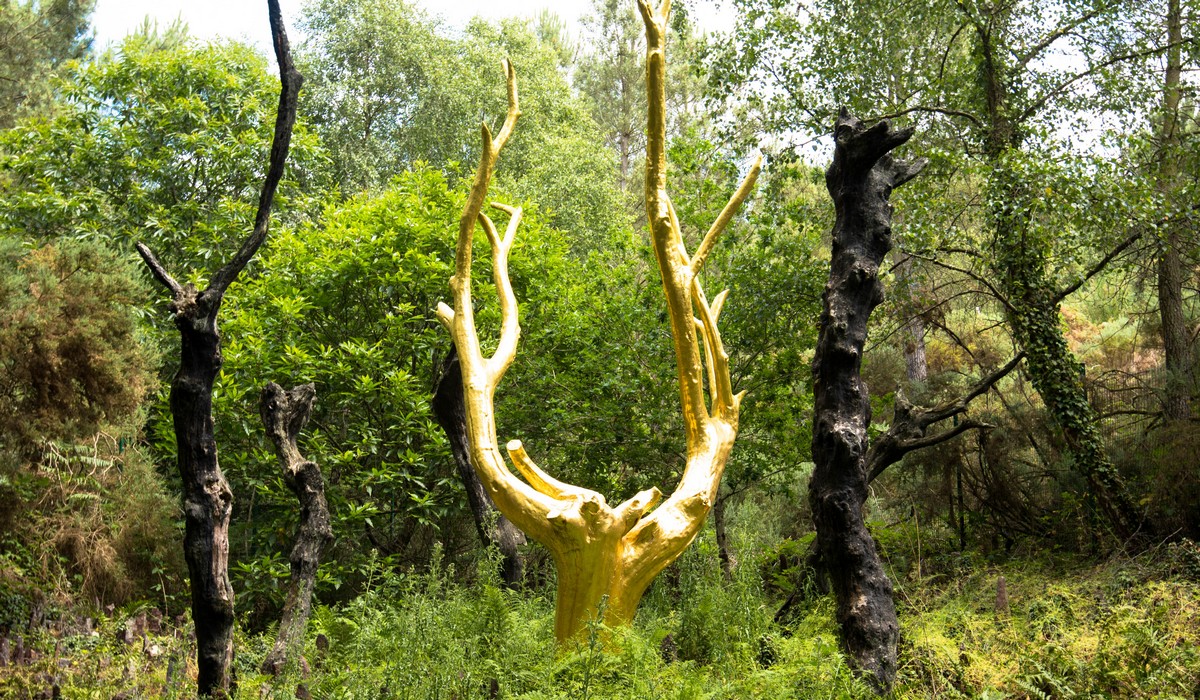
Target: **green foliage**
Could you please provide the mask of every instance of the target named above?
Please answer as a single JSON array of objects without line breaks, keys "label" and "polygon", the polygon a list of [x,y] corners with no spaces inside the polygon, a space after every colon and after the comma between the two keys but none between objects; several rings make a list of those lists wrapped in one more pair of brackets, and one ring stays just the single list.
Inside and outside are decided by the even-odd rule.
[{"label": "green foliage", "polygon": [[[387,191],[327,208],[320,223],[281,232],[260,262],[262,272],[225,305],[224,371],[216,387],[214,410],[226,473],[237,494],[233,550],[246,553],[244,584],[263,591],[262,572],[286,570],[286,563],[268,561],[291,546],[297,515],[294,501],[263,438],[257,407],[262,385],[270,379],[290,384],[315,382],[318,397],[310,424],[302,436],[303,453],[322,467],[336,536],[344,545],[335,548],[329,570],[338,580],[357,579],[355,572],[372,545],[388,554],[421,560],[429,540],[412,537],[415,531],[434,529],[457,520],[459,492],[446,446],[429,410],[429,398],[449,342],[433,311],[453,270],[453,241],[446,231],[462,206],[461,194],[449,192],[441,174],[423,170],[398,177]],[[523,228],[527,249],[547,246],[534,219]],[[524,257],[518,251],[514,277],[541,256]],[[478,280],[486,280],[487,256],[483,256]],[[485,323],[493,312],[482,308],[480,315]],[[479,297],[486,297],[486,285],[480,284]]]},{"label": "green foliage", "polygon": [[[452,43],[436,35],[436,23],[404,0],[324,0],[307,6],[301,23],[306,37],[298,48],[298,64],[307,81],[303,100],[332,156],[336,182],[347,194],[386,185],[390,176],[419,160],[441,163],[462,158],[464,143],[444,138],[446,134],[474,134],[474,130],[460,129],[465,116],[453,108],[458,97],[445,89],[445,80],[454,74]],[[448,153],[433,149],[448,148]]]},{"label": "green foliage", "polygon": [[[173,271],[214,269],[234,252],[251,227],[273,130],[278,88],[263,58],[248,47],[232,43],[204,45],[163,43],[156,35],[132,35],[119,48],[94,62],[74,66],[61,83],[65,105],[52,119],[26,122],[0,134],[0,229],[27,240],[44,241],[66,237],[98,239],[130,251],[135,241],[146,242]],[[311,206],[308,193],[324,186],[315,172],[324,161],[318,146],[301,121],[294,134],[288,168],[279,193],[285,220]]]},{"label": "green foliage", "polygon": [[90,52],[92,41],[88,19],[96,5],[95,0],[11,0],[0,5],[0,129],[10,129],[17,120],[34,116],[46,116],[54,100],[52,76],[68,62],[85,58]]},{"label": "green foliage", "polygon": [[480,120],[497,129],[506,103],[505,80],[500,61],[511,58],[516,68],[522,116],[499,165],[498,179],[513,196],[537,203],[545,222],[572,235],[572,248],[580,257],[628,231],[622,212],[630,208],[615,184],[612,151],[597,146],[600,134],[560,70],[562,45],[552,32],[543,36],[521,22],[506,21],[497,25],[475,20],[462,36],[454,36],[406,0],[324,0],[308,7],[302,21],[307,34],[297,59],[308,80],[303,98],[331,155],[335,179],[344,194],[384,189],[392,175],[424,163],[444,171],[452,181],[468,174],[478,158]]},{"label": "green foliage", "polygon": [[[617,157],[619,186],[628,191],[640,192],[642,182],[636,167],[645,150],[645,118],[646,106],[644,29],[635,3],[612,0],[593,0],[591,12],[582,19],[583,33],[573,75],[573,83],[599,128],[599,136]],[[669,43],[670,58],[667,64],[668,77],[666,82],[668,134],[682,135],[705,119],[696,107],[701,102],[697,55],[699,41],[690,27],[686,6],[676,5],[672,10]]]},{"label": "green foliage", "polygon": [[[316,607],[303,652],[311,672],[304,676],[296,666],[278,680],[261,676],[256,671],[274,636],[238,633],[239,698],[290,698],[301,683],[317,698],[427,697],[624,700],[636,698],[796,698],[866,699],[876,696],[851,673],[838,646],[832,598],[816,596],[781,626],[769,621],[779,598],[762,595],[752,566],[738,572],[731,582],[720,577],[710,532],[654,585],[633,626],[611,630],[598,619],[589,626],[592,634],[559,651],[552,644],[553,604],[545,596],[500,588],[496,555],[481,556],[470,587],[434,552],[434,565],[422,575],[378,571],[361,597],[341,605]],[[1096,565],[1070,560],[1015,561],[974,566],[940,582],[925,576],[900,589],[901,645],[895,698],[1164,698],[1189,698],[1200,678],[1200,602],[1193,581],[1169,572],[1179,557],[1166,550]],[[58,635],[34,631],[25,641],[44,656],[32,665],[10,668],[0,678],[0,694],[27,699],[44,689],[40,674],[53,667],[64,697],[109,697],[128,690],[145,695],[175,697],[168,674],[178,679],[190,672],[187,626],[149,635],[145,647],[157,647],[156,657],[116,641],[116,632],[138,608],[131,608],[112,617],[100,616],[95,637],[66,621]],[[761,557],[772,536],[747,532],[738,542],[750,559]],[[914,549],[911,530],[877,531],[894,551]],[[1007,579],[1009,611],[995,610],[997,577]],[[751,522],[763,516],[756,506],[737,510],[734,522]],[[317,647],[316,635],[324,635],[328,650]]]},{"label": "green foliage", "polygon": [[[946,697],[1005,697],[1028,698],[1059,697],[1188,697],[1197,682],[1194,669],[1198,651],[1192,631],[1198,620],[1196,602],[1183,583],[1157,579],[1153,556],[1132,562],[1056,573],[1037,566],[1010,566],[997,571],[975,573],[955,580],[937,598],[926,594],[910,600],[908,650],[901,649],[900,684],[927,688]],[[1003,574],[1012,604],[1011,614],[994,612],[995,579]]]},{"label": "green foliage", "polygon": [[660,282],[647,275],[647,248],[616,247],[569,266],[570,276],[517,297],[524,302],[523,335],[517,358],[501,386],[496,413],[500,435],[522,439],[536,461],[557,478],[601,492],[615,503],[653,485],[670,493],[683,466],[684,435],[680,421],[671,341],[662,307]]},{"label": "green foliage", "polygon": [[175,542],[181,535],[178,506],[167,493],[146,452],[135,445],[133,429],[105,426],[106,430],[85,441],[44,443],[39,461],[5,475],[10,482],[0,493],[5,512],[5,537],[0,540],[0,598],[10,601],[25,599],[23,618],[0,623],[19,630],[29,623],[29,609],[49,604],[66,611],[87,610],[110,603],[119,605],[135,599],[150,598],[163,610],[180,612],[185,604],[181,583],[184,563]]},{"label": "green foliage", "polygon": [[145,291],[131,266],[98,244],[68,241],[29,249],[12,238],[0,238],[0,440],[5,450],[29,457],[44,440],[72,441],[92,434],[103,427],[123,420],[136,410],[151,384],[151,358],[136,329],[136,305],[144,300]]},{"label": "green foliage", "polygon": [[438,23],[404,0],[324,0],[307,7],[302,21],[307,37],[299,52],[299,66],[307,77],[308,100],[317,126],[333,157],[338,183],[346,194],[385,187],[390,177],[422,161],[461,175],[478,159],[480,117],[496,130],[506,102],[505,81],[500,60],[511,57],[517,70],[522,117],[502,160],[501,171],[519,178],[549,152],[553,140],[590,134],[589,124],[559,69],[559,51],[521,22],[509,21],[496,25],[474,20],[461,38],[453,38]]}]

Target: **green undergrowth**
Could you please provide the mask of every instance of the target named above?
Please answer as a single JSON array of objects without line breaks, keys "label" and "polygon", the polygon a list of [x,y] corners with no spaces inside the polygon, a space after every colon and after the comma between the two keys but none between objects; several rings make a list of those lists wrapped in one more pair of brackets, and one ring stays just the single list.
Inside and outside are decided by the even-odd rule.
[{"label": "green undergrowth", "polygon": [[[705,537],[653,585],[631,629],[609,629],[600,618],[589,624],[584,638],[565,650],[556,650],[553,640],[553,599],[549,592],[509,591],[499,585],[491,559],[480,562],[479,573],[466,577],[439,566],[425,574],[381,575],[366,594],[345,605],[315,608],[304,655],[310,668],[306,675],[296,668],[275,681],[255,672],[273,639],[271,634],[237,636],[238,698],[293,698],[300,683],[316,698],[345,699],[419,698],[439,699],[503,698],[588,700],[606,698],[873,698],[848,670],[837,642],[832,599],[814,595],[797,605],[782,626],[772,622],[779,600],[765,598],[756,567],[743,564],[729,581],[720,575],[710,537]],[[1195,698],[1200,690],[1200,597],[1196,546],[1187,542],[1133,559],[1115,559],[1099,564],[1076,561],[1017,560],[1001,563],[965,562],[960,574],[898,577],[897,594],[902,630],[896,698]],[[0,669],[0,697],[34,698],[57,682],[62,698],[187,697],[195,672],[187,630],[168,630],[129,645],[117,640],[122,616],[102,617],[95,632],[41,632],[26,640],[41,656],[31,664]],[[996,601],[999,577],[1004,576],[1008,609]]]}]

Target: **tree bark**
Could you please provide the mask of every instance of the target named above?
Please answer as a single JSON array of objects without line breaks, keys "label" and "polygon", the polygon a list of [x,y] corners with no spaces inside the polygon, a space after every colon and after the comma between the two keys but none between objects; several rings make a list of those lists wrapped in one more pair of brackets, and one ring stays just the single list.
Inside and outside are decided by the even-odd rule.
[{"label": "tree bark", "polygon": [[860,372],[870,313],[884,298],[878,275],[879,267],[892,245],[890,192],[916,175],[925,164],[894,161],[888,153],[912,137],[912,129],[893,130],[887,120],[868,128],[843,108],[835,126],[835,158],[826,173],[826,183],[836,209],[830,271],[813,365],[814,395],[813,457],[815,465],[808,491],[822,559],[827,568],[837,602],[837,616],[843,644],[861,674],[880,692],[887,692],[895,678],[898,627],[891,586],[862,514],[867,492],[867,429],[870,419],[869,395]]},{"label": "tree bark", "polygon": [[234,595],[228,574],[228,533],[233,495],[219,467],[211,409],[213,383],[222,363],[216,316],[222,296],[198,292],[189,284],[174,300],[175,322],[181,334],[181,362],[171,386],[169,402],[176,432],[179,468],[184,488],[183,507],[185,518],[184,552],[189,571],[193,618],[197,641],[198,682],[201,695],[223,696],[231,687],[229,672],[233,654]]},{"label": "tree bark", "polygon": [[[928,377],[925,342],[925,319],[919,314],[912,314],[905,326],[904,352],[907,378],[910,383],[924,383]],[[908,287],[909,299],[915,298],[917,294],[917,283],[911,279],[912,275],[913,258],[906,254],[901,253],[901,261],[897,268],[897,283]],[[917,308],[918,304],[910,302],[902,312],[907,315]]]},{"label": "tree bark", "polygon": [[[1180,224],[1173,215],[1167,215],[1166,231],[1162,241],[1157,267],[1157,288],[1166,373],[1164,415],[1168,421],[1182,421],[1191,418],[1192,360],[1182,294],[1184,274],[1180,251],[1181,245]],[[1157,186],[1165,201],[1170,202],[1178,180],[1179,138],[1179,112],[1182,60],[1181,48],[1182,30],[1180,0],[1168,0],[1167,28],[1169,46],[1165,75]]]},{"label": "tree bark", "polygon": [[198,695],[228,698],[233,682],[230,672],[233,654],[234,597],[228,574],[228,532],[233,494],[219,467],[211,409],[213,384],[222,364],[217,317],[225,292],[255,254],[267,235],[273,198],[284,169],[296,114],[297,97],[302,79],[292,63],[288,41],[277,0],[268,0],[269,16],[281,80],[281,92],[268,168],[261,190],[253,230],[234,257],[214,274],[208,288],[200,292],[192,284],[180,285],[143,243],[136,248],[156,280],[173,294],[170,308],[181,337],[180,365],[171,385],[170,404],[176,436],[185,520],[184,551],[191,583],[192,612],[197,641]]},{"label": "tree bark", "polygon": [[527,543],[524,533],[494,507],[470,461],[465,404],[463,396],[461,369],[456,348],[452,345],[444,364],[442,375],[431,404],[436,419],[447,436],[458,472],[464,486],[479,537],[485,546],[496,546],[502,556],[502,578],[507,585],[514,587],[522,583],[524,576],[524,561],[520,548]]},{"label": "tree bark", "polygon": [[299,657],[310,612],[316,574],[322,554],[333,538],[331,520],[324,493],[324,482],[318,465],[302,457],[297,442],[299,434],[309,419],[315,395],[314,384],[304,384],[287,391],[275,383],[268,383],[263,389],[260,411],[267,434],[275,446],[281,465],[285,483],[300,501],[300,523],[295,543],[290,554],[291,577],[275,644],[262,663],[261,672],[276,676],[285,668],[290,656]]}]

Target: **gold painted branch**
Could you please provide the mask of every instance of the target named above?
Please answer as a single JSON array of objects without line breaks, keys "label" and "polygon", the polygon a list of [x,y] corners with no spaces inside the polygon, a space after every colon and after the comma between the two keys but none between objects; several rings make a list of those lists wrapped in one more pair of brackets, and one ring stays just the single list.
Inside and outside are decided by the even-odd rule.
[{"label": "gold painted branch", "polygon": [[[646,205],[669,312],[678,366],[678,379],[687,440],[687,465],[675,491],[656,509],[663,496],[656,488],[645,491],[612,508],[598,492],[558,481],[535,464],[519,440],[505,446],[521,480],[509,469],[499,450],[494,419],[494,390],[514,358],[519,334],[517,304],[508,275],[507,260],[521,217],[521,210],[497,204],[491,206],[509,217],[503,237],[483,210],[495,164],[520,115],[514,68],[506,61],[509,106],[504,126],[495,140],[484,125],[482,157],[460,222],[454,275],[450,282],[454,305],[439,304],[438,315],[453,337],[461,361],[471,461],[494,504],[510,521],[552,551],[559,575],[555,631],[560,643],[576,637],[586,621],[595,618],[601,598],[608,597],[607,623],[629,623],[649,583],[694,540],[711,509],[736,432],[741,395],[733,395],[727,355],[716,324],[727,293],[721,292],[710,305],[697,276],[717,240],[752,189],[760,167],[757,162],[691,258],[688,254],[666,189],[664,56],[669,1],[656,11],[639,1],[646,25],[649,103]],[[501,314],[501,339],[492,358],[483,357],[475,326],[471,296],[471,247],[476,225],[482,226],[492,250]],[[705,401],[705,383],[711,403]]]}]

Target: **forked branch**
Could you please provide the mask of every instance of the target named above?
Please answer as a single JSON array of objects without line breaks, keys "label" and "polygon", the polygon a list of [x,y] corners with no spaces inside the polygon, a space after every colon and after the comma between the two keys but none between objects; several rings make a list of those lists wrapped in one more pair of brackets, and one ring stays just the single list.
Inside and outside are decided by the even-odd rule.
[{"label": "forked branch", "polygon": [[[664,54],[669,1],[654,11],[640,2],[647,30],[649,111],[646,203],[654,246],[666,294],[678,368],[678,377],[687,441],[687,465],[675,492],[658,508],[662,495],[655,487],[611,508],[600,493],[559,481],[536,465],[519,440],[507,443],[507,452],[524,482],[510,471],[498,448],[492,395],[514,357],[519,336],[517,306],[506,264],[521,217],[521,210],[495,204],[491,205],[509,216],[504,236],[483,210],[496,160],[520,115],[514,71],[506,61],[509,107],[504,126],[494,140],[484,125],[481,160],[460,223],[452,288],[455,306],[439,305],[438,316],[452,335],[460,358],[472,464],[497,508],[514,524],[553,551],[558,571],[556,635],[560,642],[570,640],[595,613],[601,597],[608,596],[609,622],[629,622],[649,582],[696,537],[713,503],[736,432],[741,395],[733,395],[728,362],[717,324],[727,293],[721,292],[710,305],[697,276],[717,241],[751,191],[762,163],[755,163],[692,257],[688,255],[673,207],[666,192]],[[500,341],[492,358],[483,357],[474,320],[470,285],[471,247],[476,225],[482,226],[491,247],[501,315]],[[711,407],[704,401],[706,383]]]}]

